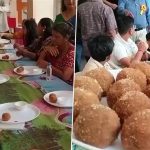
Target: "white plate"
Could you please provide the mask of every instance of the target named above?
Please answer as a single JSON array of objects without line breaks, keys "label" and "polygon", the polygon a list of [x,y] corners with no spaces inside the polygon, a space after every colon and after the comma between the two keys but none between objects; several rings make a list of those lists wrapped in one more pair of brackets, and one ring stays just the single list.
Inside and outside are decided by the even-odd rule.
[{"label": "white plate", "polygon": [[[13,104],[15,103],[4,103],[6,104],[1,104],[0,107],[0,122],[5,123],[12,124],[17,123],[21,123],[30,121],[34,119],[39,116],[40,112],[40,110],[36,107],[30,104],[27,104],[27,105],[24,109],[20,110],[16,109],[15,105]],[[11,117],[10,120],[6,121],[2,121],[1,119],[3,118],[1,118],[3,113],[10,113]]]},{"label": "white plate", "polygon": [[10,43],[10,40],[5,39],[1,39],[0,37],[0,44],[5,44]]},{"label": "white plate", "polygon": [[72,141],[73,143],[80,146],[89,150],[123,150],[123,148],[121,144],[121,142],[120,135],[114,143],[112,143],[114,144],[104,149],[98,148],[90,145],[82,142],[78,140],[73,136]]},{"label": "white plate", "polygon": [[20,67],[15,68],[14,71],[16,73],[19,75],[39,75],[44,73],[44,71],[40,68],[37,66],[22,66],[24,69],[25,70],[20,73],[17,72],[17,68],[18,68]]},{"label": "white plate", "polygon": [[[61,107],[72,107],[73,103],[73,92],[71,91],[54,91],[49,93],[48,93],[44,95],[44,100],[48,103],[54,106]],[[57,102],[55,103],[50,102],[49,99],[49,95],[53,93],[56,94],[57,98]]]},{"label": "white plate", "polygon": [[0,84],[7,82],[10,78],[9,76],[4,74],[0,74]]},{"label": "white plate", "polygon": [[108,70],[113,76],[116,81],[116,78],[118,74],[122,69],[108,69]]},{"label": "white plate", "polygon": [[[5,60],[6,61],[13,60],[17,60],[22,58],[22,56],[18,56],[14,53],[6,53],[4,54],[0,54],[0,60]],[[9,56],[9,59],[2,59],[3,55],[4,56],[7,55]]]}]

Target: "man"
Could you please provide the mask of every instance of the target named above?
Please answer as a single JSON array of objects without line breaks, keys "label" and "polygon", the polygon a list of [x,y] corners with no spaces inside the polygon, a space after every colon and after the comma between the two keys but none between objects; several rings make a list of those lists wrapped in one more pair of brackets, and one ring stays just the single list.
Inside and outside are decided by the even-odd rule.
[{"label": "man", "polygon": [[114,37],[116,34],[116,29],[117,27],[116,22],[112,8],[104,4],[102,0],[87,0],[86,2],[78,6],[78,25],[81,26],[81,33],[83,45],[84,52],[86,57],[89,58],[90,56],[90,54],[87,46],[87,42],[89,38],[94,37],[99,34],[105,34]]},{"label": "man", "polygon": [[[134,35],[133,34],[132,39],[135,43],[137,40],[141,40],[146,41],[146,38],[147,28],[149,31],[150,27],[150,0],[119,0],[118,4],[119,8],[123,10],[125,13],[130,12],[131,12],[133,17],[134,17],[134,24],[136,27]],[[127,13],[126,15],[128,15]]]},{"label": "man", "polygon": [[119,34],[117,34],[114,41],[115,45],[112,53],[108,62],[110,66],[114,69],[126,67],[129,67],[132,62],[137,61],[141,61],[142,58],[144,53],[147,49],[147,48],[144,42],[140,41],[136,44],[129,38],[134,34],[135,30],[134,24],[134,20],[131,16],[127,16],[123,15],[119,17],[117,21],[118,25],[118,30]]},{"label": "man", "polygon": [[7,32],[9,30],[7,18],[7,14],[10,10],[10,9],[9,5],[10,7],[9,3],[10,5],[10,0],[0,0],[0,32]]}]

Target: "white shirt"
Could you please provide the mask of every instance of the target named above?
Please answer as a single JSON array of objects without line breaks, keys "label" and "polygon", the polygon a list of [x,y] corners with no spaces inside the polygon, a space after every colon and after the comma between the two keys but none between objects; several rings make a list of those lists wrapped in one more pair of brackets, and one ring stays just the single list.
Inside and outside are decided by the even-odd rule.
[{"label": "white shirt", "polygon": [[10,10],[10,6],[9,3],[10,5],[10,0],[0,0],[0,32],[4,32],[9,30],[7,18],[7,12],[11,11]]},{"label": "white shirt", "polygon": [[125,41],[119,34],[117,34],[114,41],[115,45],[111,55],[110,58],[110,60],[108,62],[110,66],[112,66],[113,69],[120,68],[122,67],[119,61],[124,58],[133,58],[136,54],[138,50],[138,49],[135,43],[130,39],[127,40],[129,41]]},{"label": "white shirt", "polygon": [[100,68],[104,67],[106,69],[111,69],[111,68],[107,62],[105,61],[99,62],[94,59],[91,57],[90,58],[86,64],[82,71],[82,74],[84,74],[89,71]]}]

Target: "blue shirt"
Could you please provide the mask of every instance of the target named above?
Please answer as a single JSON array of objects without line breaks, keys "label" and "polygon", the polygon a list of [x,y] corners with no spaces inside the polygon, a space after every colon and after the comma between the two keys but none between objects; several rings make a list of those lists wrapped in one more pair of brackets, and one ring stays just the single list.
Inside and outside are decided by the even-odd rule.
[{"label": "blue shirt", "polygon": [[[118,4],[119,8],[123,10],[126,9],[130,11],[134,16],[134,23],[136,26],[136,28],[147,28],[145,27],[150,26],[150,0],[119,0]],[[146,5],[147,9],[143,14],[140,14],[141,10],[141,5]]]}]

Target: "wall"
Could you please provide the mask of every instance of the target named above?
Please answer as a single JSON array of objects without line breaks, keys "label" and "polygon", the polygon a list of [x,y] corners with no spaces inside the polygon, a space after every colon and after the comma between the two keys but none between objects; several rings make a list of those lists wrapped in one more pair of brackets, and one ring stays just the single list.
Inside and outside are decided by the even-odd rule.
[{"label": "wall", "polygon": [[52,19],[53,20],[55,19],[56,15],[56,14],[60,13],[60,0],[28,0],[28,18],[32,17],[36,19],[37,23],[41,18],[46,17],[48,17]]}]

